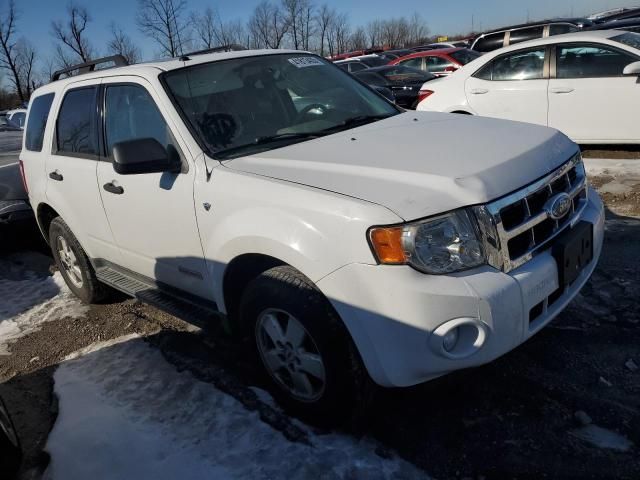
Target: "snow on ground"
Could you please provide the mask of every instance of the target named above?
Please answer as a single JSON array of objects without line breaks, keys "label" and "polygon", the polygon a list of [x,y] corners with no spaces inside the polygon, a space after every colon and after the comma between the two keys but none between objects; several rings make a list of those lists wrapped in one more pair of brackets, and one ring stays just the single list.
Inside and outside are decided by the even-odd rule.
[{"label": "snow on ground", "polygon": [[26,335],[38,329],[41,323],[68,317],[78,317],[84,315],[87,309],[71,292],[66,285],[60,273],[56,272],[53,276],[46,276],[27,269],[23,265],[23,260],[19,257],[13,257],[9,259],[0,259],[0,355],[9,355],[9,344]]},{"label": "snow on ground", "polygon": [[56,393],[59,399],[59,416],[49,437],[46,449],[51,455],[51,463],[44,478],[48,480],[108,479],[228,479],[245,478],[258,479],[425,478],[426,474],[399,458],[385,459],[375,453],[376,443],[341,434],[317,434],[309,429],[310,445],[288,441],[282,434],[261,421],[257,413],[246,410],[239,402],[209,384],[197,380],[189,372],[179,372],[165,360],[161,353],[141,339],[128,340],[62,363],[54,375]]},{"label": "snow on ground", "polygon": [[619,159],[615,160],[609,159],[588,159],[584,159],[586,170],[589,176],[594,177],[600,176],[611,177],[611,180],[601,185],[598,189],[600,193],[609,193],[615,195],[624,194],[633,191],[634,187],[640,183],[640,160],[628,159]]}]

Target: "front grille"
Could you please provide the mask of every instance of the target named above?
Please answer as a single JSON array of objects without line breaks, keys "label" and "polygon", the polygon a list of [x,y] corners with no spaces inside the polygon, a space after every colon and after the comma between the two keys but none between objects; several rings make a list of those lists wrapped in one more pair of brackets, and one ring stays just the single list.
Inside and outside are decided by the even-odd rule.
[{"label": "front grille", "polygon": [[[505,271],[513,270],[530,260],[536,252],[543,247],[576,219],[586,204],[586,176],[580,154],[576,154],[573,158],[555,171],[521,190],[493,202],[476,211],[485,240],[485,245],[489,251],[489,263]],[[570,200],[570,208],[565,215],[557,219],[552,218],[548,204],[549,200],[560,193],[566,193]],[[492,238],[491,231],[495,231],[498,238]],[[493,228],[485,228],[489,221]]]}]

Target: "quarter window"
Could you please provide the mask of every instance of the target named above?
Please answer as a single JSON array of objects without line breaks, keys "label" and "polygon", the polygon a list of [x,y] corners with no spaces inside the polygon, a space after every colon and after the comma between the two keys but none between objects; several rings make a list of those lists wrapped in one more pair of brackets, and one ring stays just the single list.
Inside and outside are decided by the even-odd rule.
[{"label": "quarter window", "polygon": [[25,136],[25,146],[28,151],[42,151],[44,134],[48,117],[54,96],[53,92],[32,99]]},{"label": "quarter window", "polygon": [[447,67],[452,67],[455,65],[450,61],[441,57],[431,56],[425,57],[426,63],[426,70],[431,73],[439,72],[443,72]]},{"label": "quarter window", "polygon": [[530,50],[520,51],[497,58],[492,63],[492,75],[491,79],[495,81],[510,81],[523,80],[542,79],[544,75],[544,69],[545,49]]},{"label": "quarter window", "polygon": [[96,104],[97,87],[88,87],[69,91],[64,97],[57,120],[56,131],[57,151],[62,154],[89,155],[98,155],[97,117]]},{"label": "quarter window", "polygon": [[621,76],[626,65],[638,61],[634,57],[614,49],[603,46],[587,45],[557,46],[557,65],[556,74],[557,78],[592,78]]},{"label": "quarter window", "polygon": [[105,137],[107,149],[107,155],[111,155],[114,144],[128,140],[148,138],[155,139],[166,148],[174,143],[171,138],[167,125],[153,99],[144,87],[136,85],[114,85],[106,87],[105,112]]},{"label": "quarter window", "polygon": [[549,28],[549,36],[564,34],[579,31],[578,27],[570,24],[551,24]]}]

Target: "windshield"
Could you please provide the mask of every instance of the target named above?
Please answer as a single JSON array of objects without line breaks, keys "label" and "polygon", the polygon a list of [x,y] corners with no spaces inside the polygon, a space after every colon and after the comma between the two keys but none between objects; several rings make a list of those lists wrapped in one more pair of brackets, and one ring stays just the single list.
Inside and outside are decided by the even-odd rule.
[{"label": "windshield", "polygon": [[465,65],[470,62],[480,57],[482,55],[478,52],[472,51],[473,50],[463,49],[465,50],[460,50],[450,53],[449,55],[462,65]]},{"label": "windshield", "polygon": [[397,108],[338,68],[320,57],[308,54],[292,53],[239,58],[197,65],[165,73],[163,77],[166,88],[210,156],[221,159],[282,147],[288,144],[354,127],[399,113]]},{"label": "windshield", "polygon": [[631,32],[630,32],[610,38],[611,40],[616,41],[625,45],[630,46],[637,49],[640,49],[640,34]]}]

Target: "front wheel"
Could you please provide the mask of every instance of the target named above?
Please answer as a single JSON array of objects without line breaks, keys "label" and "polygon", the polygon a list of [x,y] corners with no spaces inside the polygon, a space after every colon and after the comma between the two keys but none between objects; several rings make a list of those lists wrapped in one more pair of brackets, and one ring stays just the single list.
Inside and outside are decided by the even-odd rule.
[{"label": "front wheel", "polygon": [[317,288],[299,272],[288,266],[279,266],[266,271],[249,284],[243,296],[240,311],[240,316],[255,353],[274,394],[282,405],[303,417],[326,424],[338,423],[351,414],[356,403],[361,404],[371,390],[372,384],[362,365],[360,358],[347,331],[332,306]]}]

